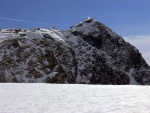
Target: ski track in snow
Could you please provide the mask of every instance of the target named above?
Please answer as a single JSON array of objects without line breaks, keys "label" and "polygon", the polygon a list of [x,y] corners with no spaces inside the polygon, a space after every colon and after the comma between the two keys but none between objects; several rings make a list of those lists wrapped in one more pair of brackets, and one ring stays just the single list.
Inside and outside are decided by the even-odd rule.
[{"label": "ski track in snow", "polygon": [[148,86],[133,86],[135,85],[129,86],[128,85],[124,86],[120,85],[121,86],[103,85],[78,85],[80,84],[72,85],[74,84],[69,85],[65,84],[66,85],[58,84],[44,84],[40,83],[34,84],[15,84],[7,83],[5,84],[0,84],[0,113],[150,113],[150,95],[149,90],[150,92],[150,87]]}]

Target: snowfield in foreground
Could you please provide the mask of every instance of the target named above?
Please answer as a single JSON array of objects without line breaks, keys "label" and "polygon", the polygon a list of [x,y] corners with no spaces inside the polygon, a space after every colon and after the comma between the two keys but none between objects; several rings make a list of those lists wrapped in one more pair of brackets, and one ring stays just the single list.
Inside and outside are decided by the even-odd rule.
[{"label": "snowfield in foreground", "polygon": [[40,83],[34,84],[15,84],[8,83],[4,84],[0,84],[0,113],[150,113],[150,87],[148,86],[127,86],[97,85],[83,85],[75,84],[77,85],[57,84],[44,84]]}]

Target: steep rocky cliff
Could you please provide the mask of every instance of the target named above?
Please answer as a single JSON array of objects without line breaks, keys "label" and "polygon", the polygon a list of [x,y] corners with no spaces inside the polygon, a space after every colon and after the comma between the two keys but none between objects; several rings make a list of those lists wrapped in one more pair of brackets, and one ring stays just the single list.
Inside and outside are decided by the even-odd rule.
[{"label": "steep rocky cliff", "polygon": [[127,42],[125,42],[123,38],[115,33],[110,29],[103,24],[98,22],[91,18],[90,18],[73,26],[67,31],[58,30],[54,28],[47,29],[37,28],[28,30],[18,29],[5,29],[0,31],[0,82],[35,82],[58,83],[74,83],[97,84],[150,84],[150,69],[148,65],[143,58],[140,52],[133,46]]}]

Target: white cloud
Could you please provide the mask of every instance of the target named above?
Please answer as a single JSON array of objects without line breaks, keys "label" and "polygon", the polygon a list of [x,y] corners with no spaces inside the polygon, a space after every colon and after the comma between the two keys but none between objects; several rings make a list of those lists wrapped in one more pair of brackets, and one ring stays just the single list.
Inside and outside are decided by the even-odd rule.
[{"label": "white cloud", "polygon": [[142,55],[148,64],[150,65],[150,35],[146,35],[148,36],[126,36],[124,37],[125,41],[129,42],[131,44],[137,48],[142,54]]}]

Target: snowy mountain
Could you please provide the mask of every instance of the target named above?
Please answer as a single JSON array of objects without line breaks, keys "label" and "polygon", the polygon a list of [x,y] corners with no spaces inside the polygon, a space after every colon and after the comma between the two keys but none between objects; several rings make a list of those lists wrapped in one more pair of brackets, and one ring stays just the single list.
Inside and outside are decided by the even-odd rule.
[{"label": "snowy mountain", "polygon": [[71,27],[66,31],[58,30],[54,28],[47,29],[37,28],[27,30],[14,28],[10,29],[4,29],[0,31],[0,82],[35,82],[58,83],[68,83],[103,84],[150,84],[150,69],[148,65],[143,58],[141,54],[136,48],[127,42],[125,42],[123,38],[115,33],[109,28],[103,24],[89,17],[88,19],[75,25]]}]

